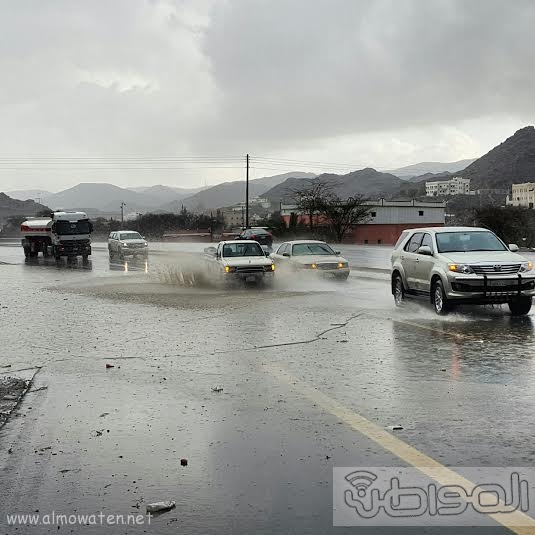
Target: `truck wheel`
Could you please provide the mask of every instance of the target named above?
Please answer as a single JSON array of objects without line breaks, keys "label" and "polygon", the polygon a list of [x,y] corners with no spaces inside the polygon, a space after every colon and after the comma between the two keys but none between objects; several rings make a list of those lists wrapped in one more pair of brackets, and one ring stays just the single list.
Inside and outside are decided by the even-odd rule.
[{"label": "truck wheel", "polygon": [[29,258],[30,254],[30,249],[26,247],[24,247],[24,254],[25,258]]},{"label": "truck wheel", "polygon": [[33,258],[37,257],[38,256],[38,252],[36,251],[30,251],[29,254],[30,257]]},{"label": "truck wheel", "polygon": [[396,274],[393,278],[392,283],[392,291],[394,298],[396,307],[400,307],[404,304],[405,298],[405,292],[402,279],[400,275]]},{"label": "truck wheel", "polygon": [[83,255],[82,258],[83,263],[86,264],[88,263],[89,256],[87,255]]},{"label": "truck wheel", "polygon": [[521,297],[517,299],[508,303],[509,308],[512,315],[515,316],[527,315],[531,309],[532,303],[532,297]]},{"label": "truck wheel", "polygon": [[441,280],[436,280],[433,285],[432,290],[432,302],[434,306],[435,312],[439,315],[447,315],[451,309],[451,306],[448,300]]}]

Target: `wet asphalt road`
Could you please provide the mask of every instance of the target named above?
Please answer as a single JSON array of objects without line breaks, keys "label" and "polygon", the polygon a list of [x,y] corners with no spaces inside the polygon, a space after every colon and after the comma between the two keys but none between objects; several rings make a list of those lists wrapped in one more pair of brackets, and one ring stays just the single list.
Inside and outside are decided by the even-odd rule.
[{"label": "wet asphalt road", "polygon": [[[532,316],[512,319],[504,308],[467,310],[438,320],[430,308],[418,304],[396,311],[386,281],[352,278],[345,284],[310,279],[279,279],[274,289],[224,290],[207,286],[185,287],[175,267],[197,261],[161,244],[147,265],[109,265],[104,246],[97,245],[90,265],[56,266],[54,262],[24,263],[19,246],[0,246],[2,348],[0,373],[34,379],[34,386],[9,422],[0,431],[0,533],[58,533],[57,526],[6,526],[5,513],[45,512],[126,514],[144,512],[145,502],[176,499],[177,508],[153,519],[151,526],[62,527],[60,532],[189,534],[254,533],[347,533],[351,528],[332,528],[332,467],[337,466],[406,466],[404,461],[363,434],[321,402],[322,395],[382,428],[401,423],[394,436],[447,466],[532,466],[535,456],[532,443],[535,432],[534,361],[535,323]],[[388,251],[380,248],[352,252],[352,262],[378,268]],[[420,533],[509,533],[489,521],[488,528],[425,528]],[[366,533],[414,533],[416,529],[369,528]]]}]

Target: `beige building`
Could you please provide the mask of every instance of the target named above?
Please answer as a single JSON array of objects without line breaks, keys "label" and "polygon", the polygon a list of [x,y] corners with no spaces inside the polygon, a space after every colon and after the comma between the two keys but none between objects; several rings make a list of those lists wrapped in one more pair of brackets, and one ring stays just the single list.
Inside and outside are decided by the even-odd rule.
[{"label": "beige building", "polygon": [[531,208],[535,206],[535,182],[526,182],[528,183],[512,184],[512,188],[511,195],[507,196],[506,204],[513,206],[521,206]]},{"label": "beige building", "polygon": [[470,179],[465,179],[459,176],[447,180],[441,181],[434,181],[426,182],[426,196],[432,197],[433,196],[445,196],[458,195],[462,194],[467,195],[471,194],[470,189]]}]

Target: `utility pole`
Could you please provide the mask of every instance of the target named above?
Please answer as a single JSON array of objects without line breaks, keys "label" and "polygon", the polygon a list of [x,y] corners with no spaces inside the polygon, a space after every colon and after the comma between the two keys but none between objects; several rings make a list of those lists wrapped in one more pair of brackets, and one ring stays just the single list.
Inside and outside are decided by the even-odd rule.
[{"label": "utility pole", "polygon": [[124,207],[127,205],[123,202],[122,201],[120,206],[121,210],[121,226],[125,225],[124,224]]},{"label": "utility pole", "polygon": [[247,154],[246,157],[246,203],[245,224],[245,228],[248,229],[249,227],[249,154]]}]

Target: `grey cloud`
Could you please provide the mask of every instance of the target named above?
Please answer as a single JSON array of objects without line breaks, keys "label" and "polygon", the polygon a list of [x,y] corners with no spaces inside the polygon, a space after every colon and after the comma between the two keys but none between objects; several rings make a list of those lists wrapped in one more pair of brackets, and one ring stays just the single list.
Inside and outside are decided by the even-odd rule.
[{"label": "grey cloud", "polygon": [[532,96],[535,85],[535,49],[532,45],[532,27],[535,20],[535,4],[530,0],[472,2],[464,0],[399,1],[395,0],[292,0],[285,2],[237,0],[217,5],[204,45],[212,64],[216,83],[223,95],[219,133],[232,121],[237,139],[257,138],[264,144],[276,145],[292,140],[437,124],[502,113],[530,116],[535,109]]}]

